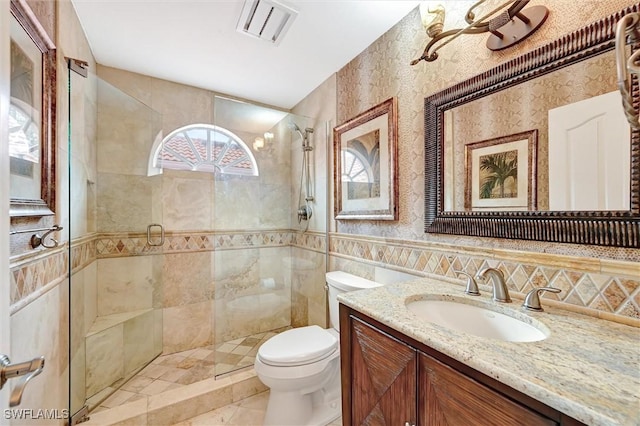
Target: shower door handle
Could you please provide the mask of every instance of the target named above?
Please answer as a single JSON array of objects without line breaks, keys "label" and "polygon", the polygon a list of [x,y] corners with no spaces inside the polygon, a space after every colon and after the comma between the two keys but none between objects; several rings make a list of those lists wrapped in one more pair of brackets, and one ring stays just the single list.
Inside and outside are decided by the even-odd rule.
[{"label": "shower door handle", "polygon": [[[165,241],[165,235],[163,226],[160,224],[154,223],[147,225],[147,244],[150,246],[163,246]],[[151,229],[154,227],[158,227],[160,230],[160,240],[159,242],[155,241],[152,241],[151,236]]]},{"label": "shower door handle", "polygon": [[14,407],[20,404],[23,392],[30,380],[41,373],[44,368],[45,362],[44,357],[39,357],[32,360],[20,363],[12,364],[8,356],[0,353],[0,390],[8,380],[20,376],[22,377],[14,388],[10,395],[9,406]]}]

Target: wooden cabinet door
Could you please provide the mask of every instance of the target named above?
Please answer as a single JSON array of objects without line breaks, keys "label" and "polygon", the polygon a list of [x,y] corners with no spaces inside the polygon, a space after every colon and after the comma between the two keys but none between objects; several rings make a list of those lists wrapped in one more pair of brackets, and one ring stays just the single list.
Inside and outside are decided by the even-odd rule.
[{"label": "wooden cabinet door", "polygon": [[406,422],[415,425],[416,413],[416,351],[411,347],[387,335],[352,317],[351,322],[351,377],[352,381],[351,394],[352,422],[344,424],[387,426],[404,426]]},{"label": "wooden cabinet door", "polygon": [[420,353],[419,357],[418,398],[419,426],[426,426],[463,425],[468,426],[523,426],[558,425],[554,421],[538,414],[500,394],[427,355]]}]

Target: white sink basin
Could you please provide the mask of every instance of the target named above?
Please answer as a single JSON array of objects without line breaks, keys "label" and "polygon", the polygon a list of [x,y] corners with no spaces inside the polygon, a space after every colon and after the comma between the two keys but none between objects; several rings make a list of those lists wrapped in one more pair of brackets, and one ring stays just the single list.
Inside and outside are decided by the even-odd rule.
[{"label": "white sink basin", "polygon": [[[457,300],[426,299],[407,301],[406,308],[420,318],[449,329],[465,332],[476,336],[514,342],[533,342],[546,339],[550,334],[549,330],[543,325],[536,322],[535,326],[516,318],[476,304],[472,304],[465,299]],[[513,315],[524,315],[512,309],[502,307],[501,310],[513,311]]]}]

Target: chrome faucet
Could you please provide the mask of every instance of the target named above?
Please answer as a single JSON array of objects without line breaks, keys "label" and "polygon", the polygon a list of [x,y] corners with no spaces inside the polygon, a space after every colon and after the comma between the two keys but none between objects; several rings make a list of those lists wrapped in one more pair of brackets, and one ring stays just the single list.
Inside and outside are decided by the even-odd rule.
[{"label": "chrome faucet", "polygon": [[496,301],[506,303],[510,303],[511,301],[506,283],[502,271],[495,268],[488,267],[481,270],[476,274],[476,278],[481,279],[486,282],[487,276],[491,277],[491,280],[493,288],[493,300]]}]

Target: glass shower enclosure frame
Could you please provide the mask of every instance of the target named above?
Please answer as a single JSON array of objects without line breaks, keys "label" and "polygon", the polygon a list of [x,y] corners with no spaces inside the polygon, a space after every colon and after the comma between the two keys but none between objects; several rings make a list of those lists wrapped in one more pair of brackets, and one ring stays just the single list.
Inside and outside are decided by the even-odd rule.
[{"label": "glass shower enclosure frame", "polygon": [[162,313],[160,306],[162,291],[162,233],[156,224],[162,224],[162,209],[160,203],[162,188],[161,176],[150,174],[147,166],[149,149],[160,136],[161,115],[157,112],[98,77],[92,71],[84,71],[70,58],[69,79],[69,152],[70,280],[69,304],[70,326],[70,411],[72,415],[86,408],[90,410],[99,404],[162,352]]},{"label": "glass shower enclosure frame", "polygon": [[[328,140],[329,127],[308,117],[211,94],[211,120],[189,123],[186,114],[171,107],[150,107],[99,73],[88,72],[85,78],[70,69],[69,77],[70,287],[70,413],[83,413],[100,406],[126,382],[134,379],[156,364],[170,363],[189,371],[175,384],[184,386],[213,377],[221,377],[252,366],[259,346],[276,333],[289,328],[313,324],[326,325],[324,274],[326,270],[325,195],[326,175],[320,182],[302,181],[302,158],[306,144],[310,176],[318,176],[313,156],[326,154],[323,143]],[[315,210],[307,222],[297,220],[302,186],[306,189],[307,204]]]}]

